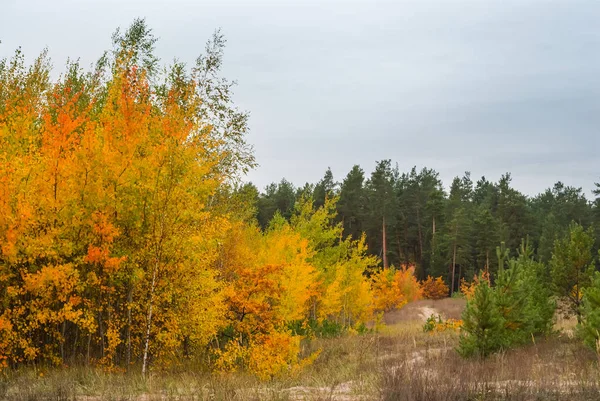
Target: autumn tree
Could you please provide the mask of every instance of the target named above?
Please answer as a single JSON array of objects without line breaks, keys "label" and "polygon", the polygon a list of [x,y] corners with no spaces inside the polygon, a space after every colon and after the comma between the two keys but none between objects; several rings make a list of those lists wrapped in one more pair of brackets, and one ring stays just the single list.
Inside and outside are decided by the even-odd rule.
[{"label": "autumn tree", "polygon": [[19,50],[11,60],[0,63],[0,139],[4,145],[0,157],[2,180],[0,236],[2,303],[2,360],[12,364],[49,361],[58,365],[68,360],[82,360],[112,368],[138,363],[145,373],[152,361],[165,364],[207,344],[222,326],[226,310],[223,306],[224,289],[213,266],[217,255],[216,240],[228,226],[226,213],[213,206],[218,187],[231,182],[254,162],[244,139],[244,117],[236,112],[226,91],[232,86],[218,77],[223,43],[217,34],[209,44],[207,53],[190,72],[178,62],[163,71],[152,51],[156,40],[143,20],[136,20],[127,31],[114,33],[114,49],[104,55],[90,72],[84,72],[77,63],[69,63],[66,72],[55,82],[49,81],[49,62],[44,53],[28,69]]}]

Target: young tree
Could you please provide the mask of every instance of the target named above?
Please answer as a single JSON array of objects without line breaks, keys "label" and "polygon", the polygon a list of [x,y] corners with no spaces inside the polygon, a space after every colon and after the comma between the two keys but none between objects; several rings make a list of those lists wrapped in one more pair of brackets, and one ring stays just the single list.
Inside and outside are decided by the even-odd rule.
[{"label": "young tree", "polygon": [[584,292],[582,303],[582,319],[579,330],[584,340],[585,344],[592,348],[593,350],[598,351],[600,344],[600,272],[595,272],[590,286]]},{"label": "young tree", "polygon": [[568,300],[572,311],[576,314],[579,322],[581,321],[581,301],[584,288],[588,286],[591,282],[592,276],[594,269],[594,259],[592,253],[592,247],[594,243],[593,229],[584,230],[582,226],[576,223],[571,223],[568,234],[563,238],[555,241],[554,249],[550,263],[552,281],[556,294]]},{"label": "young tree", "polygon": [[459,342],[458,352],[464,357],[475,356],[486,357],[506,346],[506,339],[502,337],[505,322],[497,306],[493,290],[489,285],[487,281],[482,279],[475,289],[475,293],[473,299],[467,303],[466,309],[463,313],[463,320],[462,333]]}]

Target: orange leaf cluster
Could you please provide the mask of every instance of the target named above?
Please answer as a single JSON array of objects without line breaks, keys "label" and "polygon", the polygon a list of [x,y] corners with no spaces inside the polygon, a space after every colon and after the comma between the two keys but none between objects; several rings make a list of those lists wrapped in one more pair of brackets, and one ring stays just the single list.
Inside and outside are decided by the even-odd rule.
[{"label": "orange leaf cluster", "polygon": [[[0,60],[0,306],[0,367],[30,363],[64,364],[67,360],[100,365],[109,370],[140,368],[145,374],[150,366],[163,367],[189,357],[205,358],[221,370],[244,368],[264,379],[300,368],[316,358],[299,359],[301,336],[289,329],[327,320],[349,330],[372,318],[375,291],[379,303],[390,286],[394,306],[421,297],[412,267],[394,271],[391,278],[381,275],[381,288],[373,288],[363,273],[377,264],[376,257],[368,256],[364,239],[342,238],[343,225],[335,222],[335,199],[327,200],[324,206],[315,210],[311,201],[300,202],[291,223],[276,216],[265,233],[241,218],[227,194],[239,173],[252,165],[254,160],[242,149],[245,120],[234,110],[206,94],[216,81],[198,67],[188,72],[182,64],[174,64],[161,76],[147,47],[153,37],[117,41],[115,51],[99,62],[96,69],[86,74],[76,63],[56,82],[50,81],[50,63],[44,53],[28,68],[20,51],[10,60]],[[148,31],[138,21],[129,36]],[[228,93],[221,93],[223,103],[230,102]]]},{"label": "orange leaf cluster", "polygon": [[465,298],[469,300],[473,298],[476,288],[482,281],[486,281],[490,285],[490,279],[488,271],[482,271],[480,275],[475,275],[473,281],[469,283],[463,278],[461,279],[460,286],[460,291],[465,297]]},{"label": "orange leaf cluster", "polygon": [[421,282],[421,286],[423,293],[423,298],[428,299],[441,299],[447,297],[449,294],[449,288],[441,276],[434,279],[434,278],[428,275],[427,279]]},{"label": "orange leaf cluster", "polygon": [[414,266],[404,266],[398,270],[393,268],[380,270],[372,276],[372,286],[375,310],[386,311],[400,308],[409,302],[415,301],[422,298],[423,294],[421,286],[417,280],[414,273],[415,269]]},{"label": "orange leaf cluster", "polygon": [[226,309],[222,305],[223,294],[213,264],[217,252],[209,245],[224,231],[223,218],[205,207],[215,190],[228,179],[221,164],[229,155],[220,138],[197,113],[202,100],[198,76],[182,74],[177,65],[160,84],[151,83],[148,69],[137,66],[140,61],[124,41],[113,57],[90,73],[85,73],[75,64],[69,64],[67,72],[56,83],[49,80],[50,63],[44,53],[28,68],[20,51],[10,60],[0,60],[0,323],[0,363],[47,362],[58,364],[75,357],[86,362],[126,366],[138,360],[166,361],[179,353],[184,344],[206,345],[222,326]]}]

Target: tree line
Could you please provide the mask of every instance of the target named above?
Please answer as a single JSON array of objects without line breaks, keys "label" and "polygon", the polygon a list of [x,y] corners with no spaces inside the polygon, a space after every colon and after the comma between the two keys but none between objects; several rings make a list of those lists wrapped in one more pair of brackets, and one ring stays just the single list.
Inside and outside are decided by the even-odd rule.
[{"label": "tree line", "polygon": [[337,220],[343,224],[344,234],[357,238],[364,232],[370,252],[380,257],[383,267],[415,264],[417,277],[422,280],[428,275],[444,277],[453,291],[457,291],[461,278],[471,279],[478,271],[487,271],[494,276],[498,270],[498,260],[495,255],[496,247],[502,242],[514,257],[522,239],[527,238],[537,260],[543,263],[550,261],[555,240],[561,238],[568,232],[570,223],[575,222],[600,234],[600,184],[596,184],[595,199],[589,201],[582,190],[559,182],[536,196],[527,196],[511,186],[511,175],[507,172],[495,183],[483,177],[474,182],[469,172],[454,179],[446,192],[438,172],[428,168],[402,173],[388,160],[381,160],[368,178],[361,166],[355,165],[340,183],[334,181],[332,171],[328,168],[323,178],[316,183],[297,188],[285,179],[267,186],[261,193],[249,183],[246,190],[253,193],[257,211],[256,217],[261,227],[265,227],[270,218],[277,213],[286,218],[290,217],[297,199],[307,193],[314,198],[315,205],[321,205],[327,198],[338,197]]}]

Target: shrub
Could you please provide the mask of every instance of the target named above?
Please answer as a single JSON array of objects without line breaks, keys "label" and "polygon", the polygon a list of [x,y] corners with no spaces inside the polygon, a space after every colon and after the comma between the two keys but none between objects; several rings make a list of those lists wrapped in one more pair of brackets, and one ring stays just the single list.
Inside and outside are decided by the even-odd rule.
[{"label": "shrub", "polygon": [[372,280],[372,287],[374,306],[375,310],[383,311],[387,311],[400,308],[409,302],[417,300],[422,298],[422,289],[414,274],[414,266],[405,266],[398,270],[394,268],[382,269],[374,274]]},{"label": "shrub", "polygon": [[440,315],[436,315],[432,314],[426,321],[423,327],[423,331],[431,333],[439,332],[443,332],[449,330],[457,331],[460,330],[463,324],[462,320],[451,319],[443,320]]},{"label": "shrub", "polygon": [[449,288],[441,276],[434,279],[432,276],[428,276],[426,280],[422,281],[420,285],[421,285],[423,298],[428,299],[439,299],[447,297],[449,293]]}]

